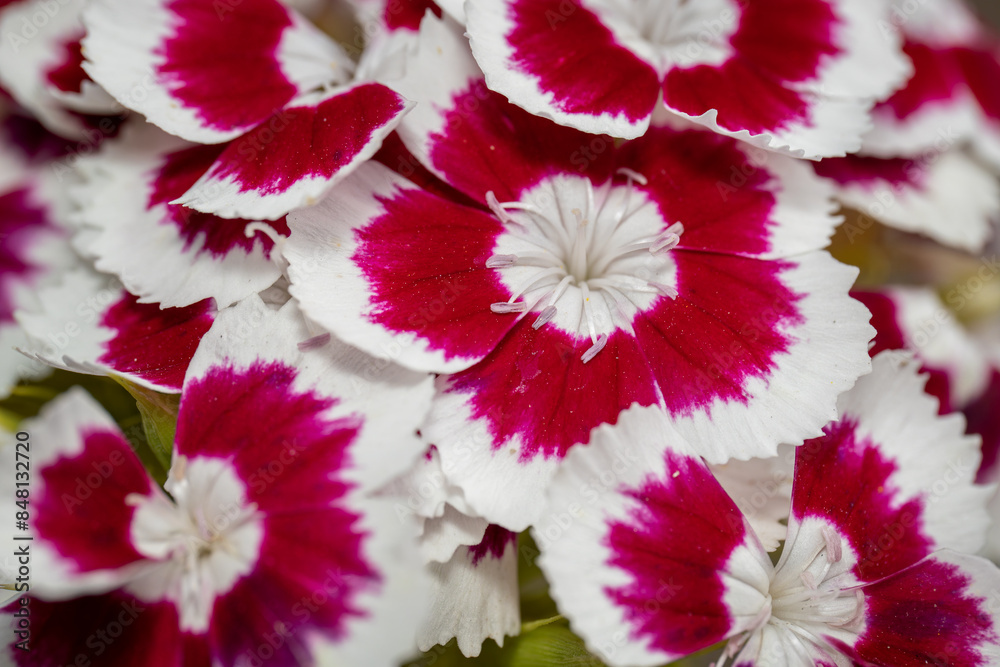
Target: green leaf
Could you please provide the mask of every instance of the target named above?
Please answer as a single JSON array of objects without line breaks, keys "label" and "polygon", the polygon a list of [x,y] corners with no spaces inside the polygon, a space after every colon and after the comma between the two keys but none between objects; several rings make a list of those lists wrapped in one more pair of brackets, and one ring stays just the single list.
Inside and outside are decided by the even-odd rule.
[{"label": "green leaf", "polygon": [[588,652],[582,640],[571,632],[568,627],[558,623],[549,623],[520,636],[509,664],[513,667],[603,667],[603,663]]},{"label": "green leaf", "polygon": [[180,400],[179,395],[162,394],[146,388],[119,377],[113,378],[126,389],[136,401],[145,434],[146,442],[155,459],[165,472],[170,468]]}]

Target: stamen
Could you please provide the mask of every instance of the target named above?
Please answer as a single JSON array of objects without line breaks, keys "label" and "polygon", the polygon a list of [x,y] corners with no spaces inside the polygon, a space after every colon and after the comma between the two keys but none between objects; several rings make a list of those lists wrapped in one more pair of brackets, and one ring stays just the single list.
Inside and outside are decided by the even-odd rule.
[{"label": "stamen", "polygon": [[520,302],[500,302],[491,304],[490,308],[492,312],[499,314],[524,313],[528,310],[528,304],[522,301]]},{"label": "stamen", "polygon": [[300,342],[297,344],[297,348],[301,351],[306,351],[318,349],[324,346],[331,340],[331,333],[323,333]]},{"label": "stamen", "polygon": [[842,558],[842,546],[839,534],[829,526],[823,526],[821,533],[824,539],[826,546],[826,557],[829,563],[838,563]]},{"label": "stamen", "polygon": [[537,330],[553,319],[557,313],[557,310],[555,306],[550,305],[544,308],[538,317],[532,325],[533,329]]},{"label": "stamen", "polygon": [[674,249],[680,243],[680,236],[671,232],[665,232],[651,245],[649,250],[651,254],[656,254]]},{"label": "stamen", "polygon": [[491,269],[504,268],[508,268],[516,264],[519,256],[511,254],[509,255],[495,255],[489,258],[486,263],[486,267]]},{"label": "stamen", "polygon": [[648,179],[641,174],[627,167],[621,167],[615,171],[616,173],[624,176],[631,181],[638,183],[643,186],[648,185]]},{"label": "stamen", "polygon": [[671,299],[676,299],[678,295],[677,289],[668,285],[654,281],[647,281],[647,284],[660,294]]},{"label": "stamen", "polygon": [[256,233],[260,233],[270,239],[275,246],[280,246],[287,238],[281,235],[269,224],[263,222],[255,221],[247,224],[245,228],[245,234],[246,238],[252,238]]},{"label": "stamen", "polygon": [[486,193],[486,197],[487,205],[494,214],[503,224],[516,226],[523,231],[524,226],[507,213],[505,206],[499,202],[492,190]]},{"label": "stamen", "polygon": [[605,346],[608,341],[608,334],[601,334],[597,339],[597,341],[582,355],[582,362],[585,364],[592,360]]}]

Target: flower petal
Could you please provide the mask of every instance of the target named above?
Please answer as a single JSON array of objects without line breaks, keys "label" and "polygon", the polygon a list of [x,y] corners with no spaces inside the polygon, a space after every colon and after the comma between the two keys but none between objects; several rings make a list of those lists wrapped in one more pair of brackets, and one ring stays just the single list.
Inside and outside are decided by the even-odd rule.
[{"label": "flower petal", "polygon": [[87,59],[83,69],[123,105],[143,114],[148,120],[168,132],[199,143],[217,143],[230,140],[254,128],[299,95],[325,84],[345,82],[351,66],[346,54],[312,24],[276,0],[244,0],[238,3],[208,5],[198,0],[103,0],[89,4],[83,15],[88,34],[83,43]]},{"label": "flower petal", "polygon": [[172,203],[182,204],[203,212],[234,218],[277,219],[293,209],[313,204],[359,165],[373,156],[383,140],[396,126],[410,105],[392,90],[378,83],[362,83],[328,94],[317,94],[300,98],[242,137],[232,142],[220,153],[206,173],[185,193]]},{"label": "flower petal", "polygon": [[850,654],[863,663],[905,667],[932,664],[936,661],[954,665],[996,664],[1000,659],[1000,617],[997,613],[997,592],[1000,588],[1000,572],[994,564],[981,558],[943,550],[903,571],[863,588],[866,606],[866,629],[857,643],[850,647]]},{"label": "flower petal", "polygon": [[164,134],[150,126],[134,126],[99,153],[79,163],[86,182],[76,192],[84,231],[77,239],[82,251],[94,257],[97,269],[118,275],[130,291],[145,301],[155,301],[166,307],[186,306],[213,297],[220,309],[268,287],[282,274],[272,255],[274,238],[288,234],[284,219],[262,224],[269,228],[268,234],[247,235],[249,220],[220,218],[170,203],[185,193],[218,158],[220,147],[194,146]]},{"label": "flower petal", "polygon": [[657,99],[659,78],[654,66],[623,45],[602,21],[602,17],[581,3],[558,0],[490,0],[471,4],[466,9],[466,24],[473,53],[486,75],[487,85],[531,113],[586,132],[629,138],[641,136],[647,128]]},{"label": "flower petal", "polygon": [[885,350],[907,350],[916,354],[922,363],[921,371],[929,374],[926,390],[940,401],[940,413],[945,414],[965,406],[985,389],[989,380],[989,368],[982,352],[934,291],[926,288],[898,286],[887,286],[880,289],[856,290],[851,294],[872,312],[872,324],[878,330],[869,354],[874,356]]},{"label": "flower petal", "polygon": [[570,447],[588,440],[591,429],[603,423],[616,423],[620,413],[634,403],[651,406],[660,400],[645,357],[633,338],[619,331],[609,338],[603,352],[584,364],[581,355],[593,344],[589,338],[572,337],[550,326],[534,330],[530,319],[523,319],[489,357],[469,370],[442,379],[423,433],[437,444],[448,481],[460,487],[473,512],[517,532],[536,522],[547,486]]},{"label": "flower petal", "polygon": [[182,308],[162,309],[159,303],[144,304],[121,287],[118,280],[81,269],[68,274],[60,285],[42,290],[39,295],[44,310],[40,312],[18,311],[17,319],[31,339],[23,350],[34,358],[56,367],[89,374],[116,374],[155,391],[179,393],[190,361],[202,337],[212,324],[215,312],[210,302],[204,301]]},{"label": "flower petal", "polygon": [[[373,354],[391,356],[399,363],[418,370],[448,372],[465,369],[488,353],[512,326],[511,319],[499,318],[489,310],[489,303],[507,300],[510,296],[493,271],[485,266],[503,226],[488,214],[435,197],[378,164],[366,164],[319,205],[292,213],[289,220],[294,231],[284,249],[292,283],[291,292],[303,305],[304,313],[340,338]],[[328,285],[338,285],[336,293]]]},{"label": "flower petal", "polygon": [[[254,500],[264,506],[283,502],[283,492],[290,494],[287,502],[312,507],[323,504],[288,479],[267,480],[268,466],[275,457],[291,458],[282,465],[303,468],[306,448],[341,468],[344,478],[367,490],[378,488],[410,466],[424,448],[415,434],[425,417],[432,394],[432,379],[426,374],[408,371],[384,359],[372,358],[336,340],[317,343],[293,300],[274,312],[256,297],[252,297],[221,313],[194,356],[186,378],[178,422],[175,451],[183,455],[229,456],[243,443],[235,462],[244,479],[259,482]],[[330,438],[330,451],[321,451],[324,438]],[[287,404],[282,412],[268,406]],[[229,401],[211,398],[226,395]]]},{"label": "flower petal", "polygon": [[883,6],[859,0],[764,0],[740,5],[738,26],[728,39],[733,54],[720,64],[697,63],[692,66],[675,66],[666,73],[663,89],[666,107],[712,129],[768,149],[808,158],[836,156],[855,151],[861,146],[861,136],[868,128],[868,113],[875,100],[886,96],[910,74],[909,64],[899,52],[895,33],[880,31]]},{"label": "flower petal", "polygon": [[978,438],[964,436],[964,420],[959,416],[937,417],[934,400],[922,392],[923,378],[917,375],[917,364],[911,359],[884,352],[873,360],[873,371],[839,399],[840,420],[827,427],[825,436],[809,441],[797,450],[789,534],[796,532],[795,524],[814,517],[831,523],[847,540],[858,559],[853,572],[860,581],[872,582],[898,572],[943,547],[972,553],[981,546],[988,521],[985,508],[991,489],[973,485],[980,458]]},{"label": "flower petal", "polygon": [[211,661],[204,641],[178,631],[176,608],[168,603],[152,603],[141,601],[127,593],[118,591],[106,595],[82,597],[67,601],[53,602],[27,597],[30,622],[30,636],[27,640],[28,652],[15,648],[12,641],[5,641],[10,633],[7,628],[16,622],[17,602],[7,605],[0,612],[0,642],[6,655],[0,654],[3,664],[24,667],[43,665],[99,664],[103,667],[209,667]]},{"label": "flower petal", "polygon": [[706,647],[753,627],[768,604],[767,594],[771,567],[766,554],[737,508],[691,449],[657,408],[634,408],[623,414],[616,426],[605,425],[594,431],[589,446],[571,451],[551,488],[549,501],[532,533],[542,552],[538,562],[551,585],[551,595],[591,651],[609,665],[658,665]]},{"label": "flower petal", "polygon": [[402,120],[398,131],[407,148],[431,171],[481,205],[485,205],[487,192],[492,191],[499,201],[516,201],[521,193],[555,171],[574,173],[594,172],[596,180],[604,180],[599,175],[608,171],[613,140],[604,136],[595,137],[566,129],[522,111],[488,88],[461,35],[446,22],[428,19],[421,26],[419,48],[408,67],[408,77],[393,86],[418,106]]},{"label": "flower petal", "polygon": [[836,184],[840,201],[850,207],[869,214],[887,225],[909,232],[921,233],[941,243],[972,252],[980,252],[992,232],[993,222],[1000,214],[1000,189],[993,174],[961,150],[950,150],[927,159],[881,158],[858,156],[827,159],[813,164],[816,172]]},{"label": "flower petal", "polygon": [[484,639],[491,638],[502,648],[505,635],[517,635],[521,628],[517,576],[517,535],[495,525],[490,525],[481,541],[474,545],[460,548],[448,562],[429,565],[432,576],[431,610],[418,633],[417,645],[420,650],[427,651],[437,644],[444,644],[457,637],[458,647],[466,657],[479,656]]},{"label": "flower petal", "polygon": [[[33,473],[30,499],[32,571],[31,590],[52,600],[114,589],[127,580],[142,557],[135,547],[130,532],[134,508],[127,499],[134,494],[143,496],[160,494],[112,418],[83,390],[75,388],[48,404],[36,419],[24,423],[21,429],[30,434],[30,456]],[[12,508],[14,499],[14,477],[12,473],[4,484],[4,497]]]},{"label": "flower petal", "polygon": [[43,0],[31,0],[5,7],[0,15],[0,33],[6,36],[0,44],[0,84],[20,104],[30,111],[49,130],[65,138],[90,141],[90,131],[87,120],[82,114],[115,115],[122,111],[121,107],[86,75],[81,67],[83,58],[80,44],[84,31],[80,18],[83,2],[64,3],[54,8]]}]

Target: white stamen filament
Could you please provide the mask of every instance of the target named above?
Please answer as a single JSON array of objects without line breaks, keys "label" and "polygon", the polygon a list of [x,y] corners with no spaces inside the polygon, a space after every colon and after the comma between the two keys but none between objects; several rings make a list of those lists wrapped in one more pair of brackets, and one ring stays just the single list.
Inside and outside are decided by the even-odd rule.
[{"label": "white stamen filament", "polygon": [[[615,172],[626,179],[626,186],[611,179],[595,187],[589,178],[561,177],[543,186],[542,193],[548,203],[540,207],[526,202],[500,202],[492,190],[485,195],[488,207],[518,243],[514,252],[499,252],[486,260],[485,268],[505,272],[520,279],[507,302],[490,304],[491,311],[498,314],[538,313],[531,326],[536,330],[555,320],[563,310],[560,300],[568,298],[581,299],[581,326],[591,340],[591,345],[583,354],[584,361],[589,363],[604,347],[614,328],[630,329],[631,313],[649,306],[651,298],[677,298],[677,289],[658,276],[673,267],[667,255],[680,244],[684,227],[679,221],[650,234],[660,222],[659,210],[651,200],[635,195],[635,187],[649,184],[644,176],[626,167]],[[610,327],[602,307],[606,303],[611,316]],[[573,197],[578,197],[579,207],[572,208]],[[573,190],[567,190],[564,184],[571,181]],[[640,251],[652,259],[643,260]]]},{"label": "white stamen filament", "polygon": [[286,238],[278,233],[272,225],[263,222],[255,221],[247,224],[244,231],[246,238],[252,238],[255,234],[259,233],[267,237],[273,242],[275,246],[279,247],[285,242]]}]

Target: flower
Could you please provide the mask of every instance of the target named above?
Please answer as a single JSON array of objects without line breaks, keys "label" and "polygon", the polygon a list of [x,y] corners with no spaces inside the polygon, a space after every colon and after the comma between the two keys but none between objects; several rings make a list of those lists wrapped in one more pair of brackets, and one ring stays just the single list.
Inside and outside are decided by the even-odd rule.
[{"label": "flower", "polygon": [[325,201],[288,217],[292,233],[284,249],[292,293],[308,316],[347,342],[373,354],[389,355],[410,368],[444,374],[424,436],[437,446],[450,481],[461,488],[472,512],[511,530],[523,530],[537,515],[544,489],[566,451],[632,404],[660,405],[713,461],[772,454],[778,442],[797,442],[817,434],[833,414],[835,400],[867,367],[868,314],[845,294],[855,274],[820,251],[832,230],[828,193],[802,164],[705,131],[658,128],[622,146],[529,115],[486,90],[461,39],[444,24],[427,18],[421,27],[426,39],[411,70],[409,97],[427,96],[400,126],[400,136],[420,162],[445,182],[425,189],[377,164],[364,165]]},{"label": "flower", "polygon": [[771,149],[809,158],[832,156],[858,150],[872,104],[892,91],[906,76],[909,64],[899,55],[894,33],[877,29],[883,6],[861,0],[770,0],[691,2],[683,0],[635,2],[562,0],[485,0],[466,7],[469,41],[490,87],[531,112],[584,131],[634,139],[645,132],[658,106],[716,131]]},{"label": "flower", "polygon": [[168,132],[197,143],[225,144],[198,180],[172,202],[229,218],[278,219],[294,208],[309,205],[361,163],[370,158],[410,105],[391,89],[372,81],[350,81],[354,66],[344,51],[303,17],[277,0],[252,0],[207,5],[199,0],[102,0],[90,4],[82,16],[88,33],[82,44],[87,56],[83,69],[123,105],[144,114],[149,121]]},{"label": "flower", "polygon": [[[291,302],[275,312],[254,297],[220,314],[191,363],[184,383],[171,469],[163,491],[152,481],[112,420],[83,392],[76,389],[52,403],[30,428],[35,443],[31,522],[34,576],[31,589],[45,618],[57,620],[36,630],[35,640],[56,663],[70,664],[78,652],[95,655],[86,637],[114,620],[128,604],[147,633],[146,642],[164,648],[163,665],[238,665],[259,660],[265,648],[283,664],[301,664],[319,656],[347,664],[400,659],[410,648],[423,605],[419,561],[413,557],[412,536],[387,507],[369,494],[407,466],[421,448],[414,431],[426,412],[432,386],[427,376],[384,365],[337,343],[295,345],[309,338],[305,323]],[[126,649],[112,665],[133,665],[134,655]],[[79,613],[67,633],[57,619]],[[268,644],[275,632],[282,641]]]},{"label": "flower", "polygon": [[[980,456],[978,438],[964,436],[961,417],[937,417],[935,401],[922,393],[916,363],[885,352],[875,358],[873,372],[840,398],[840,419],[797,449],[787,536],[777,565],[772,564],[746,519],[690,447],[656,411],[636,409],[624,415],[617,426],[597,429],[589,446],[572,452],[552,487],[550,501],[534,533],[542,553],[539,563],[552,585],[552,595],[589,647],[611,665],[658,665],[728,639],[720,664],[732,659],[735,665],[923,665],[942,660],[953,665],[986,665],[1000,655],[1000,617],[991,598],[1000,583],[1000,569],[970,554],[981,547],[988,521],[984,506],[992,490],[973,483]],[[622,450],[634,453],[631,465],[615,465]]]}]

